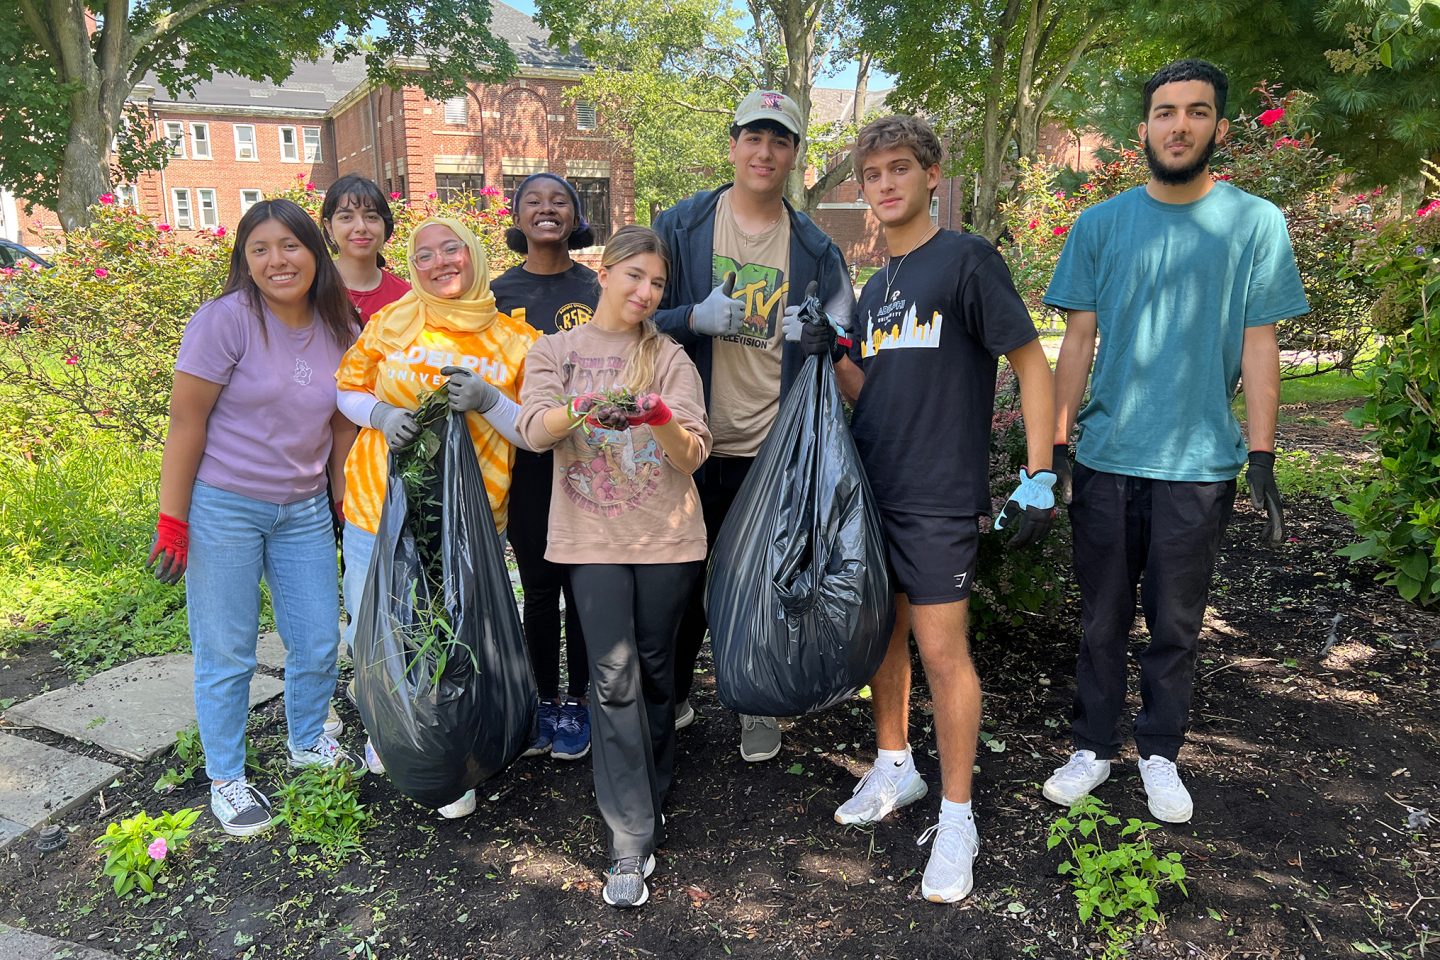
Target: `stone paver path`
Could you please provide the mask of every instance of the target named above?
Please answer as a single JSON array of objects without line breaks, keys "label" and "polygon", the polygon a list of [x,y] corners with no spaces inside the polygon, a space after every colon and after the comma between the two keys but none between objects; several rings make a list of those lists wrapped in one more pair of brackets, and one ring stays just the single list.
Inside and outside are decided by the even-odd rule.
[{"label": "stone paver path", "polygon": [[[81,683],[55,690],[10,708],[6,717],[11,724],[39,726],[96,745],[121,756],[144,762],[171,747],[178,732],[196,720],[193,698],[193,658],[186,653],[140,659],[103,672]],[[257,673],[251,680],[249,701],[252,707],[282,694],[284,685],[279,680]]]},{"label": "stone paver path", "polygon": [[[0,846],[4,846],[25,831],[61,817],[124,772],[119,767],[9,734],[0,734]],[[0,958],[9,958],[1,947]]]},{"label": "stone paver path", "polygon": [[0,923],[0,960],[119,960],[115,954],[20,930]]}]

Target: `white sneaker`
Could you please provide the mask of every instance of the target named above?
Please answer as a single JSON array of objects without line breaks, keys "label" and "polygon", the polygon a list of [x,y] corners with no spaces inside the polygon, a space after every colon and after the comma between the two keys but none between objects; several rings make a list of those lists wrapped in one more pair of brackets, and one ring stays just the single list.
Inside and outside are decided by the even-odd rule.
[{"label": "white sneaker", "polygon": [[371,739],[367,738],[364,749],[364,759],[369,772],[378,775],[384,775],[385,769],[382,761],[374,747]]},{"label": "white sneaker", "polygon": [[476,791],[472,788],[455,801],[439,808],[439,812],[445,819],[455,819],[467,816],[473,813],[476,808]]},{"label": "white sneaker", "polygon": [[1175,763],[1156,755],[1138,762],[1151,814],[1159,820],[1171,823],[1185,823],[1191,820],[1193,809],[1192,799],[1180,778]]},{"label": "white sneaker", "polygon": [[835,809],[834,820],[841,824],[865,824],[878,822],[895,810],[926,796],[928,787],[911,762],[901,772],[893,773],[875,765],[861,778],[850,798]]},{"label": "white sneaker", "polygon": [[927,900],[939,903],[954,903],[966,897],[973,887],[973,864],[978,851],[978,836],[973,819],[949,818],[942,816],[939,822],[931,826],[920,837],[916,845],[922,846],[934,837],[934,844],[922,878],[921,893]]},{"label": "white sneaker", "polygon": [[344,730],[344,724],[342,720],[339,716],[333,704],[331,704],[328,710],[326,719],[323,728],[323,733],[332,738],[338,737]]},{"label": "white sneaker", "polygon": [[1043,795],[1051,801],[1066,807],[1073,805],[1109,778],[1111,764],[1110,760],[1099,760],[1094,752],[1089,750],[1076,750],[1062,767],[1056,768],[1053,774],[1044,784]]},{"label": "white sneaker", "polygon": [[315,743],[303,750],[289,749],[289,767],[300,768],[315,766],[328,767],[348,767],[355,777],[363,776],[367,769],[364,759],[345,749],[333,738],[322,733]]}]

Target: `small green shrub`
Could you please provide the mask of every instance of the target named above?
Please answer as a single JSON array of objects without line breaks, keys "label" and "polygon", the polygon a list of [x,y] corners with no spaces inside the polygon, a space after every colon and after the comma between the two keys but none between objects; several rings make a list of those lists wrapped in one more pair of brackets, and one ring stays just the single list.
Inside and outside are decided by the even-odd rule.
[{"label": "small green shrub", "polygon": [[1129,941],[1147,925],[1162,919],[1158,908],[1161,890],[1172,885],[1188,896],[1184,881],[1186,874],[1179,853],[1155,854],[1147,834],[1159,825],[1130,817],[1124,822],[1109,813],[1105,804],[1089,794],[1051,824],[1046,850],[1051,850],[1063,844],[1069,853],[1056,872],[1069,877],[1081,922],[1090,923],[1106,939],[1104,958],[1125,957]]},{"label": "small green shrub", "polygon": [[184,848],[200,811],[190,808],[152,818],[143,812],[107,827],[106,833],[94,841],[107,857],[100,873],[112,879],[114,893],[123,899],[137,887],[147,894],[153,893],[156,879],[175,855]]},{"label": "small green shrub", "polygon": [[[996,630],[1019,626],[1028,617],[1057,617],[1065,598],[1064,584],[1070,565],[1070,530],[1064,504],[1058,504],[1057,518],[1043,542],[1017,551],[1007,546],[1011,534],[983,525],[977,556],[977,573],[970,604],[970,633],[978,639]],[[1008,365],[1002,369],[997,384],[995,408],[992,418],[989,475],[993,517],[997,515],[1019,482],[1019,472],[1028,459],[1024,422],[1020,410],[1018,383]]]},{"label": "small green shrub", "polygon": [[[333,861],[342,861],[360,849],[360,834],[369,819],[359,800],[359,792],[353,772],[342,767],[308,767],[279,788],[276,795],[278,803],[276,819],[286,824],[296,844],[313,844],[319,847],[322,856]],[[296,847],[292,845],[290,852],[293,858],[296,854]]]},{"label": "small green shrub", "polygon": [[[1338,551],[1347,558],[1380,564],[1384,582],[1394,585],[1404,599],[1425,606],[1440,605],[1440,440],[1440,224],[1440,202],[1434,202],[1412,215],[1386,225],[1372,243],[1362,248],[1356,269],[1377,291],[1376,326],[1387,337],[1365,377],[1370,396],[1363,407],[1346,416],[1353,424],[1370,428],[1366,437],[1380,449],[1379,474],[1338,503],[1336,508],[1351,518],[1359,542]],[[1440,190],[1440,168],[1432,165],[1426,177]]]}]

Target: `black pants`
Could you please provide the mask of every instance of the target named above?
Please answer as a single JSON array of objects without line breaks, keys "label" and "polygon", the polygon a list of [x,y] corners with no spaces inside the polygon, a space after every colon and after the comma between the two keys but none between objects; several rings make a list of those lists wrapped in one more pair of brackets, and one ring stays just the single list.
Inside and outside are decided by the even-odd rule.
[{"label": "black pants", "polygon": [[553,455],[517,451],[512,478],[507,535],[516,557],[523,593],[523,627],[540,698],[553,701],[559,697],[561,627],[560,600],[564,595],[566,612],[564,633],[568,668],[567,695],[578,699],[586,694],[589,676],[584,637],[569,579],[568,567],[544,560],[553,477]]},{"label": "black pants", "polygon": [[701,560],[687,563],[618,565],[592,564],[571,566],[571,580],[586,634],[593,687],[590,704],[592,753],[595,795],[607,832],[609,858],[647,855],[663,842],[662,807],[673,780],[675,740],[674,655],[675,632],[690,588],[703,569]]},{"label": "black pants", "polygon": [[1075,748],[1092,750],[1101,760],[1117,757],[1121,744],[1117,725],[1125,702],[1127,640],[1135,615],[1137,585],[1151,640],[1140,655],[1142,708],[1133,727],[1140,757],[1156,755],[1175,760],[1188,728],[1199,635],[1218,549],[1233,506],[1236,482],[1189,482],[1154,480],[1097,472],[1077,463],[1070,512],[1074,541],[1074,561],[1082,598],[1082,631],[1072,725]]},{"label": "black pants", "polygon": [[[707,550],[713,546],[730,508],[754,461],[750,458],[711,456],[694,475],[701,503],[706,530]],[[677,703],[688,699],[692,690],[695,667],[707,630],[704,605],[705,577],[697,578],[680,624],[677,637],[675,661],[675,698]]]}]

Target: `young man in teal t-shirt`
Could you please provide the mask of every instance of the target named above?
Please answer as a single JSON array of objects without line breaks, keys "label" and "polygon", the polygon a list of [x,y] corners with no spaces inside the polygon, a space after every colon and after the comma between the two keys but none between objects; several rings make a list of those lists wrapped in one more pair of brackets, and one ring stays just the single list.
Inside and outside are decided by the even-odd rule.
[{"label": "young man in teal t-shirt", "polygon": [[[1105,780],[1121,746],[1118,727],[1126,692],[1126,651],[1138,586],[1151,640],[1140,656],[1142,707],[1133,728],[1150,812],[1163,822],[1189,822],[1194,806],[1175,766],[1188,724],[1197,649],[1211,575],[1248,447],[1229,405],[1243,378],[1249,438],[1247,476],[1254,503],[1268,512],[1265,536],[1273,544],[1283,540],[1282,508],[1272,473],[1280,374],[1275,322],[1309,312],[1281,210],[1210,175],[1209,159],[1229,128],[1223,116],[1228,83],[1224,73],[1202,60],[1180,60],[1159,70],[1144,87],[1145,122],[1138,127],[1151,173],[1149,182],[1084,211],[1071,231],[1044,300],[1067,313],[1067,327],[1056,370],[1056,465],[1063,495],[1070,486],[1067,447],[1072,427],[1079,423],[1070,509],[1076,573],[1082,595],[1082,632],[1072,726],[1075,753],[1044,785],[1045,797],[1068,806]],[[1080,408],[1089,381],[1090,401]]]}]

